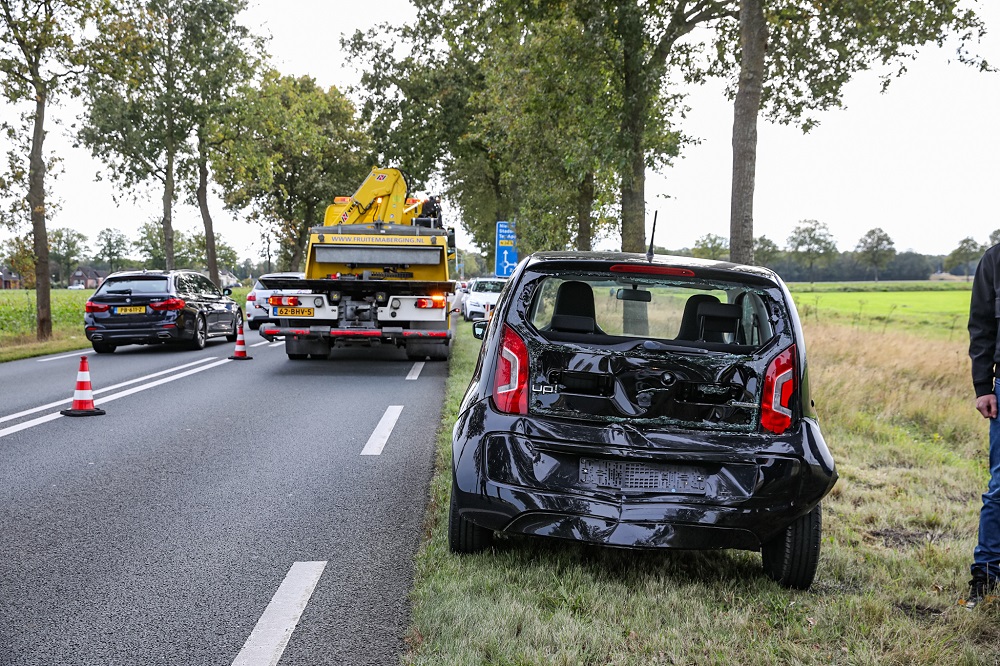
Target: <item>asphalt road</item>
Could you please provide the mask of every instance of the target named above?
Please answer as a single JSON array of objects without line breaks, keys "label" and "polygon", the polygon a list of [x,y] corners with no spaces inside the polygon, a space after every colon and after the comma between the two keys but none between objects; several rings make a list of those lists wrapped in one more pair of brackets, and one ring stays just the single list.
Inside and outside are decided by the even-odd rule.
[{"label": "asphalt road", "polygon": [[396,349],[338,350],[326,361],[288,361],[282,347],[269,345],[248,331],[249,361],[228,361],[235,345],[214,339],[203,352],[128,346],[111,355],[88,354],[94,399],[107,415],[78,418],[52,416],[70,405],[81,354],[0,363],[0,527],[5,556],[0,560],[0,665],[195,664],[396,664],[404,647],[413,556],[420,537],[447,370],[445,363],[414,364]]}]

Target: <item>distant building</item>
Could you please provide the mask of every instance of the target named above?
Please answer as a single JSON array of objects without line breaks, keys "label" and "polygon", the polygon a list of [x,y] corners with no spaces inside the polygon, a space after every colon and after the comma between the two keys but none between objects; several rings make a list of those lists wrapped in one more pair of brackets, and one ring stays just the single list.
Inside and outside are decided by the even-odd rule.
[{"label": "distant building", "polygon": [[79,285],[86,289],[95,289],[101,285],[109,272],[105,270],[95,269],[89,266],[80,265],[71,275],[69,281],[69,286]]},{"label": "distant building", "polygon": [[21,279],[19,275],[8,268],[0,266],[0,289],[21,289]]}]

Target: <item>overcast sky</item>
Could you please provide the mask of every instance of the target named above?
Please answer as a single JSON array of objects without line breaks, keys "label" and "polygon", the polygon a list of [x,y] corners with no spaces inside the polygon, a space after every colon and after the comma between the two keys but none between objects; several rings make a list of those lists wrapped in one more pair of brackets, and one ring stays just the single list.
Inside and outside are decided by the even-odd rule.
[{"label": "overcast sky", "polygon": [[[1000,74],[982,74],[949,60],[954,50],[928,47],[910,67],[910,71],[880,95],[877,74],[861,75],[849,84],[845,97],[846,109],[822,114],[820,126],[805,136],[798,128],[760,124],[755,205],[755,236],[764,235],[783,247],[792,229],[802,220],[813,219],[827,223],[841,251],[853,249],[862,235],[876,226],[887,231],[900,251],[910,249],[927,254],[947,254],[967,235],[982,243],[1000,226]],[[687,147],[673,166],[647,178],[647,235],[656,209],[659,213],[656,244],[672,248],[691,247],[699,237],[712,233],[729,237],[732,108],[717,84],[694,89],[688,101],[691,110],[679,129],[702,140],[699,145]],[[277,68],[288,75],[312,74],[321,85],[345,88],[357,82],[359,75],[344,63],[338,36],[382,22],[412,20],[416,13],[406,0],[383,0],[369,3],[341,0],[259,0],[244,20],[253,30],[272,37],[269,48]],[[48,188],[61,202],[61,209],[49,222],[49,228],[74,227],[94,241],[100,228],[115,227],[133,237],[136,226],[159,216],[159,191],[136,202],[113,203],[111,185],[93,178],[102,167],[82,149],[72,149],[64,129],[52,127],[46,147],[65,155],[64,174]],[[261,245],[257,228],[234,217],[216,200],[212,210],[217,232],[243,256],[258,260]],[[1000,2],[990,0],[978,7],[991,33],[978,49],[991,63],[1000,64]],[[196,208],[180,202],[175,209],[175,228],[191,233],[202,225]],[[51,113],[69,125],[76,110],[66,106]],[[449,222],[459,227],[458,211],[445,209]],[[604,240],[605,248],[620,247],[620,238]],[[7,117],[16,112],[9,107],[0,107]],[[460,246],[468,236],[459,231]]]}]

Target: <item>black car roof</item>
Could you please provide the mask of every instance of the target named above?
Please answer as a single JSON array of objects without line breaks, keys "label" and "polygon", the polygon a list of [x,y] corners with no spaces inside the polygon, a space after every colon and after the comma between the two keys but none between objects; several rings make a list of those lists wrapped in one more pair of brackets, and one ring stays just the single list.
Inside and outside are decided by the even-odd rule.
[{"label": "black car roof", "polygon": [[553,252],[547,251],[534,253],[528,257],[527,268],[558,268],[576,270],[607,270],[612,264],[622,264],[649,265],[674,268],[689,269],[698,277],[712,279],[744,281],[755,283],[781,284],[780,277],[769,269],[763,267],[690,257],[670,255],[654,255],[652,261],[648,261],[646,254],[619,252],[575,252],[567,251]]}]

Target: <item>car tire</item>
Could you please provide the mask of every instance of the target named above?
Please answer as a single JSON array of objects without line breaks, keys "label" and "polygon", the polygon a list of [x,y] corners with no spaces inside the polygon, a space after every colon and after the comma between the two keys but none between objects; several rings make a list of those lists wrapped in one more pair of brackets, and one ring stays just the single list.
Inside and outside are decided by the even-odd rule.
[{"label": "car tire", "polygon": [[204,317],[198,314],[195,319],[194,330],[192,339],[188,343],[188,348],[192,350],[201,350],[205,348],[207,339],[207,334],[206,323]]},{"label": "car tire", "polygon": [[288,360],[306,360],[309,358],[309,354],[297,353],[287,353]]},{"label": "car tire", "polygon": [[788,588],[803,590],[808,589],[813,581],[818,564],[820,547],[822,515],[821,505],[817,504],[812,510],[799,518],[771,540],[763,544],[761,549],[764,572],[773,580]]},{"label": "car tire", "polygon": [[92,346],[95,352],[99,354],[109,354],[113,353],[116,349],[116,345],[108,343],[93,342]]},{"label": "car tire", "polygon": [[252,330],[257,331],[261,326],[261,322],[256,321],[252,319],[247,321],[247,326]]},{"label": "car tire", "polygon": [[458,511],[454,488],[452,488],[450,502],[448,521],[448,537],[450,550],[455,553],[476,553],[487,549],[493,544],[493,532],[460,517]]},{"label": "car tire", "polygon": [[227,342],[237,342],[239,331],[243,324],[243,316],[241,311],[237,309],[233,322],[233,329],[232,334],[226,336]]}]

